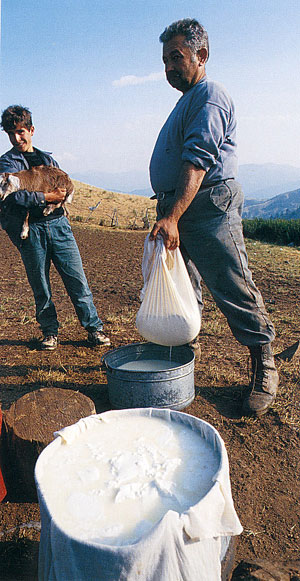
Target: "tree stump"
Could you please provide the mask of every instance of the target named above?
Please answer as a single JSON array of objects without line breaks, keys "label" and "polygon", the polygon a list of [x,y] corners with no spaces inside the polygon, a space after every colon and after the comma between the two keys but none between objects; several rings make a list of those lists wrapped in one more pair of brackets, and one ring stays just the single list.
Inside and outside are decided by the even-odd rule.
[{"label": "tree stump", "polygon": [[74,424],[80,419],[96,413],[93,401],[81,393],[66,389],[56,388],[43,388],[26,394],[11,405],[10,409],[3,413],[5,432],[4,444],[5,448],[5,456],[9,462],[4,464],[8,495],[14,488],[17,496],[21,496],[23,501],[38,501],[34,479],[34,469],[37,458],[41,452],[54,438],[53,433],[67,426]]},{"label": "tree stump", "polygon": [[0,503],[5,497],[7,492],[6,489],[2,474],[2,463],[3,465],[2,458],[2,448],[1,435],[2,421],[2,417],[1,404],[0,406]]}]

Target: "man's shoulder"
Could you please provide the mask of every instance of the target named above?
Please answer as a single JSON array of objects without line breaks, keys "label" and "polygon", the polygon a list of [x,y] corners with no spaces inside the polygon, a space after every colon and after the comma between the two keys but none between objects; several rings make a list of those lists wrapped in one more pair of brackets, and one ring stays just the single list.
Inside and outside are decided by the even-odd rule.
[{"label": "man's shoulder", "polygon": [[195,96],[201,97],[207,102],[224,107],[226,104],[226,108],[231,107],[233,103],[230,95],[228,91],[222,83],[213,80],[207,77],[203,81],[198,83],[195,87]]}]

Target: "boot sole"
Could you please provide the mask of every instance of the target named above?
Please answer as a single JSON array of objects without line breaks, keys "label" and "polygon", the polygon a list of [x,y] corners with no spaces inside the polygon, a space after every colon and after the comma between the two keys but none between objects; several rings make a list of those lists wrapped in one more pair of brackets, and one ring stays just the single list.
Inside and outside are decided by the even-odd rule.
[{"label": "boot sole", "polygon": [[275,400],[275,397],[274,399],[265,409],[261,410],[254,410],[242,408],[242,411],[244,415],[254,417],[260,417],[266,414],[271,408]]}]

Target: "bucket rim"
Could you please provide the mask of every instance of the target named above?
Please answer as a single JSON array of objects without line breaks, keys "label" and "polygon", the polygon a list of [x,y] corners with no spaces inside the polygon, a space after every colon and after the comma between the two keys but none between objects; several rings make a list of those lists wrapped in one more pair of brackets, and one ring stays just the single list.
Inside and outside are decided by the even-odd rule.
[{"label": "bucket rim", "polygon": [[[109,357],[113,354],[119,352],[128,348],[139,346],[155,346],[159,348],[168,348],[168,346],[160,345],[155,343],[149,342],[134,342],[110,350],[103,354],[101,358],[101,363],[106,369],[110,368],[116,370],[119,366],[113,365],[105,359]],[[192,348],[185,344],[184,345],[176,346],[172,347],[172,349],[181,349],[185,350],[190,353],[191,358],[189,361],[173,368],[169,368],[168,371],[175,369],[179,367],[184,367],[185,365],[189,365],[195,361],[195,354]],[[148,374],[148,371],[132,371],[131,369],[130,373],[144,373]],[[125,373],[125,372],[129,370],[119,370]]]},{"label": "bucket rim", "polygon": [[[90,419],[94,420],[103,416],[123,415],[141,415],[151,417],[169,416],[169,421],[179,419],[180,423],[191,425],[196,420],[196,424],[205,427],[210,435],[208,439],[215,450],[217,449],[219,456],[219,463],[216,471],[212,478],[212,484],[210,488],[200,500],[179,514],[179,518],[184,522],[184,517],[189,514],[193,509],[209,495],[219,488],[222,474],[229,470],[228,461],[228,456],[225,444],[218,430],[210,423],[203,419],[179,410],[174,410],[165,408],[149,407],[142,408],[138,407],[129,409],[111,410],[107,410],[98,414],[88,416],[79,420],[73,426],[82,422]],[[140,545],[144,541],[144,537],[135,542],[122,545],[107,544],[90,540],[84,540],[67,531],[57,522],[56,517],[52,514],[45,494],[43,485],[41,481],[42,471],[49,455],[53,454],[56,448],[62,444],[62,439],[58,434],[54,440],[47,445],[42,451],[37,460],[34,471],[34,475],[39,503],[40,507],[42,505],[45,513],[63,537],[67,537],[78,546],[86,545],[107,551],[117,549],[125,552],[131,547]],[[153,530],[162,527],[162,521],[170,511],[168,511],[154,526],[146,536],[152,535]]]}]

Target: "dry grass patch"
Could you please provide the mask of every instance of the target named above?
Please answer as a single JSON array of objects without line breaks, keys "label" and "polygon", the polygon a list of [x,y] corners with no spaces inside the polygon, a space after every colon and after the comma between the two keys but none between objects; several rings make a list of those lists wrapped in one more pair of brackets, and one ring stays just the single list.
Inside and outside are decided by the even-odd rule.
[{"label": "dry grass patch", "polygon": [[71,221],[95,224],[107,227],[116,227],[124,229],[148,229],[155,222],[156,206],[156,201],[146,197],[122,193],[118,193],[91,186],[86,185],[73,179],[75,190],[74,200],[70,206]]}]

